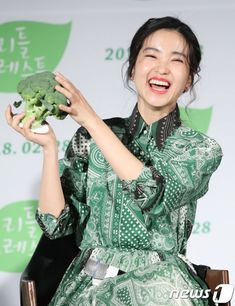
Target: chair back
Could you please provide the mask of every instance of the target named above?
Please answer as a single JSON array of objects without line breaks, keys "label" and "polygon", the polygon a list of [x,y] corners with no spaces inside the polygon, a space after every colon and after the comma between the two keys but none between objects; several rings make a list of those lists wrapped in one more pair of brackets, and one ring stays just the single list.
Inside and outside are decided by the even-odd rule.
[{"label": "chair back", "polygon": [[33,280],[26,280],[22,279],[20,283],[20,288],[22,301],[23,306],[37,306],[36,292],[35,283]]},{"label": "chair back", "polygon": [[[221,284],[229,284],[229,272],[228,270],[224,270],[208,269],[206,273],[205,281],[208,286],[211,290],[212,297],[213,296],[215,291],[219,291],[215,289],[217,288],[216,287]],[[221,304],[222,303],[218,304],[221,306],[231,306],[231,302],[229,300],[229,302]]]}]

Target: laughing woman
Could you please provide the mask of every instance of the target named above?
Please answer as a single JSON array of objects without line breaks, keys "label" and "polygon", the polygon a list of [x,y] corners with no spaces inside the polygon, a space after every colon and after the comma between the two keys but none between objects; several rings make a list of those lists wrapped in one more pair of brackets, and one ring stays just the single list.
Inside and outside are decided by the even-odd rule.
[{"label": "laughing woman", "polygon": [[191,264],[186,257],[187,242],[193,227],[198,199],[207,192],[210,178],[220,163],[222,155],[220,146],[212,139],[183,125],[180,119],[177,101],[183,93],[193,88],[199,69],[201,54],[198,40],[190,28],[179,20],[171,17],[149,19],[136,33],[131,43],[127,74],[127,81],[133,83],[136,90],[137,102],[130,117],[102,120],[91,107],[78,89],[60,73],[56,73],[56,79],[61,85],[56,86],[56,90],[64,94],[71,102],[70,106],[60,106],[61,110],[65,111],[81,126],[74,135],[60,164],[58,162],[56,138],[52,129],[45,135],[34,134],[30,129],[33,118],[22,127],[17,126],[25,114],[12,117],[10,106],[6,113],[8,123],[29,140],[40,144],[43,149],[44,157],[39,206],[36,216],[37,220],[45,234],[52,239],[67,235],[73,232],[83,237],[79,245],[81,251],[68,268],[49,305],[53,306],[66,305],[70,306],[83,305],[146,305],[207,305],[207,299],[177,299],[171,296],[173,291],[182,289],[199,290],[207,287],[197,275]]}]

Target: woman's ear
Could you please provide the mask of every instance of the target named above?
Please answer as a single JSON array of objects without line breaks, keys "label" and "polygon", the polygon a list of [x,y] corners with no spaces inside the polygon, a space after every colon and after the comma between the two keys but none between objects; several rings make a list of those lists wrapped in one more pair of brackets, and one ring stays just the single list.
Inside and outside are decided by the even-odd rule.
[{"label": "woman's ear", "polygon": [[192,79],[190,75],[186,83],[184,91],[183,90],[184,93],[188,91],[192,84]]},{"label": "woman's ear", "polygon": [[135,70],[133,66],[133,68],[131,74],[130,80],[131,79],[133,82],[134,78]]}]

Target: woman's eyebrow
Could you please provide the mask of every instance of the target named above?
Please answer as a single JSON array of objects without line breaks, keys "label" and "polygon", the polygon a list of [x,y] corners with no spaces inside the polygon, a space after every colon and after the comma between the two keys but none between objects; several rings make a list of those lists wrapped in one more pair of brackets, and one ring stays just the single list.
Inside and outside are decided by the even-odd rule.
[{"label": "woman's eyebrow", "polygon": [[144,52],[149,51],[153,51],[162,52],[157,48],[151,47],[148,47],[144,48],[143,52],[144,50]]},{"label": "woman's eyebrow", "polygon": [[183,56],[183,57],[187,58],[186,54],[182,52],[177,51],[173,51],[172,54],[177,55]]},{"label": "woman's eyebrow", "polygon": [[[151,51],[162,52],[160,49],[153,47],[147,47],[145,48],[144,48],[143,52]],[[171,53],[174,55],[179,55],[184,57],[187,58],[186,54],[182,52],[178,51],[172,51]]]}]

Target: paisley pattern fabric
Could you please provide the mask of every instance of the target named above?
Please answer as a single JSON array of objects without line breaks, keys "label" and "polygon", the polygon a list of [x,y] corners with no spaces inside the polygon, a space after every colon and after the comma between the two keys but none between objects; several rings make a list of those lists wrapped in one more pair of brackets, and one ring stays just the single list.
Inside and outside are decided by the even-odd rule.
[{"label": "paisley pattern fabric", "polygon": [[[65,208],[57,219],[54,216],[37,211],[36,218],[44,233],[52,239],[66,235],[75,231],[77,235],[77,242],[81,252],[73,261],[67,270],[49,306],[106,305],[134,306],[145,305],[207,305],[207,299],[199,298],[172,298],[171,293],[175,289],[200,290],[207,287],[196,275],[186,257],[187,242],[192,230],[195,218],[197,200],[207,192],[210,177],[219,165],[222,155],[220,146],[213,140],[203,134],[181,125],[178,107],[164,118],[150,125],[145,124],[136,105],[130,118],[114,118],[105,120],[106,123],[133,154],[145,164],[137,180],[125,181],[118,178],[85,128],[79,128],[70,142],[64,158],[60,163],[61,181],[66,202]],[[93,285],[91,277],[86,274],[83,267],[89,257],[104,263],[117,267],[126,273],[105,279],[98,285]]]}]

